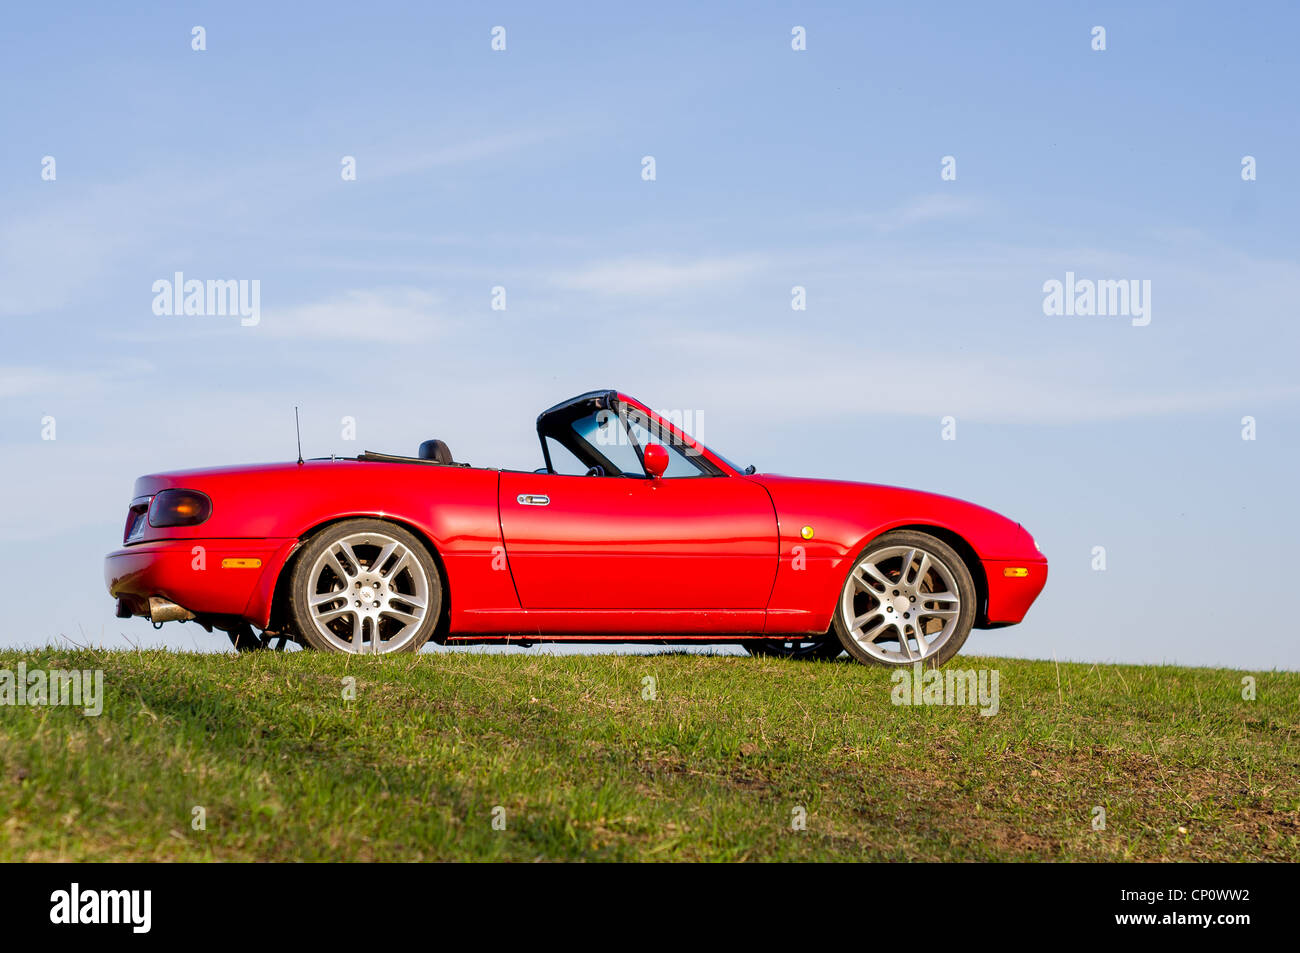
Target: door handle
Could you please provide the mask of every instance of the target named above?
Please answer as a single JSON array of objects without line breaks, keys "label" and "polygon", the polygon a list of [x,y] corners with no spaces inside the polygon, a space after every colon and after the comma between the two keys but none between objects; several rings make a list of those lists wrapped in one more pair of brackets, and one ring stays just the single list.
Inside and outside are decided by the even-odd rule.
[{"label": "door handle", "polygon": [[549,496],[536,494],[522,494],[517,497],[517,502],[524,505],[545,506],[549,504]]}]

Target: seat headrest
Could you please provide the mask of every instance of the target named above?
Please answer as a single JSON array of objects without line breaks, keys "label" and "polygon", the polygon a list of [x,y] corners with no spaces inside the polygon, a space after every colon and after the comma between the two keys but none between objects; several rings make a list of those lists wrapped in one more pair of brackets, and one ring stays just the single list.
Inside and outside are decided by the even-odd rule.
[{"label": "seat headrest", "polygon": [[418,453],[419,459],[430,460],[442,464],[452,464],[454,461],[450,450],[446,443],[438,439],[430,439],[421,443]]}]

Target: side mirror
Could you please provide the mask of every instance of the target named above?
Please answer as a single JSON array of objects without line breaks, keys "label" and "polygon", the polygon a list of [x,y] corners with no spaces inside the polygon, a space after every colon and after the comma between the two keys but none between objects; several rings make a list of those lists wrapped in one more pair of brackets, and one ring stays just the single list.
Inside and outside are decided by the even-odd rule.
[{"label": "side mirror", "polygon": [[644,467],[652,478],[657,479],[662,477],[668,466],[669,462],[668,452],[663,446],[655,444],[647,444],[643,453]]}]

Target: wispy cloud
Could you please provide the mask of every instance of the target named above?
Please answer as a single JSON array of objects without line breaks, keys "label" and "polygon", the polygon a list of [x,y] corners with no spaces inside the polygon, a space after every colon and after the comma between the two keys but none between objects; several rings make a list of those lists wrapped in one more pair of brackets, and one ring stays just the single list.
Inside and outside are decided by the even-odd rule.
[{"label": "wispy cloud", "polygon": [[59,391],[68,382],[72,375],[39,367],[19,366],[0,366],[0,397],[10,398],[33,394],[44,394]]},{"label": "wispy cloud", "polygon": [[357,155],[358,167],[367,178],[383,178],[418,173],[448,166],[480,161],[513,154],[559,135],[559,130],[551,129],[524,129],[506,133],[470,138],[448,143],[432,148],[392,144],[373,146]]},{"label": "wispy cloud", "polygon": [[343,340],[372,342],[376,348],[396,349],[393,356],[400,359],[402,345],[406,342],[434,337],[444,329],[445,320],[439,309],[439,299],[429,291],[414,287],[393,287],[373,289],[353,289],[315,302],[280,308],[263,305],[261,321],[255,333],[281,338],[294,338],[302,340]]},{"label": "wispy cloud", "polygon": [[[44,185],[41,197],[26,207],[8,206],[0,223],[0,317],[40,314],[77,302],[110,279],[125,263],[160,262],[148,274],[169,274],[177,265],[178,233],[190,259],[197,251],[226,256],[231,246],[231,233],[244,233],[249,227],[244,201],[250,182],[277,181],[279,188],[263,196],[258,218],[276,220],[280,208],[307,201],[324,190],[344,187],[336,178],[303,176],[301,159],[273,156],[244,166],[214,165],[200,174],[184,175],[168,170],[87,187],[66,185],[64,178]],[[416,141],[388,141],[355,150],[362,181],[412,174],[514,154],[559,134],[556,128],[530,129],[480,137],[447,131],[436,146],[426,137]],[[464,238],[420,234],[421,243],[460,244]],[[345,230],[347,241],[358,240]]]},{"label": "wispy cloud", "polygon": [[80,206],[56,203],[0,223],[0,287],[5,291],[0,297],[0,316],[20,316],[40,313],[74,301],[88,284],[102,276],[117,253],[119,236],[113,234],[109,221],[115,210],[123,211],[110,201],[92,201]]},{"label": "wispy cloud", "polygon": [[899,205],[890,208],[847,212],[825,216],[823,220],[829,224],[862,226],[880,234],[886,234],[913,227],[939,222],[948,222],[975,217],[993,211],[993,205],[982,197],[945,193],[931,193],[916,196]]},{"label": "wispy cloud", "polygon": [[0,365],[0,398],[17,398],[33,395],[46,396],[52,400],[62,400],[66,398],[100,393],[106,384],[150,373],[155,369],[153,363],[137,358],[124,358],[110,367],[99,366],[77,369],[62,370],[43,365]]},{"label": "wispy cloud", "polygon": [[882,224],[886,226],[901,227],[916,224],[970,217],[987,210],[987,203],[981,199],[967,196],[938,194],[930,194],[916,198],[909,203],[882,218]]},{"label": "wispy cloud", "polygon": [[884,361],[874,348],[841,340],[831,341],[811,337],[805,330],[784,334],[674,334],[671,346],[677,354],[729,354],[728,368],[717,368],[704,378],[677,368],[691,368],[693,363],[662,361],[654,366],[675,369],[664,376],[671,391],[699,394],[702,401],[727,403],[743,393],[750,412],[786,422],[821,420],[830,408],[847,418],[940,417],[947,415],[982,421],[1060,424],[1169,415],[1257,406],[1300,399],[1300,384],[1222,382],[1189,388],[1176,384],[1155,384],[1135,389],[1114,378],[1109,357],[1102,353],[1073,352],[1012,357],[996,354],[891,354]]},{"label": "wispy cloud", "polygon": [[583,268],[553,276],[552,283],[561,288],[611,295],[664,294],[735,282],[752,274],[761,267],[762,259],[757,256],[740,256],[701,258],[690,260],[674,260],[657,257],[626,257],[595,263]]}]

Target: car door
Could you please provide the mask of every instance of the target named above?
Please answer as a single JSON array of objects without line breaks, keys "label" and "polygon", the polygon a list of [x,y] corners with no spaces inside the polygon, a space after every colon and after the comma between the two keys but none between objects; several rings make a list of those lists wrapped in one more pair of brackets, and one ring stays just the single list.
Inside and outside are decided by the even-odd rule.
[{"label": "car door", "polygon": [[652,610],[688,612],[703,610],[751,610],[760,619],[770,596],[778,564],[777,522],[771,499],[764,488],[739,476],[725,475],[660,479],[507,472],[501,473],[499,511],[507,558],[524,610]]}]

